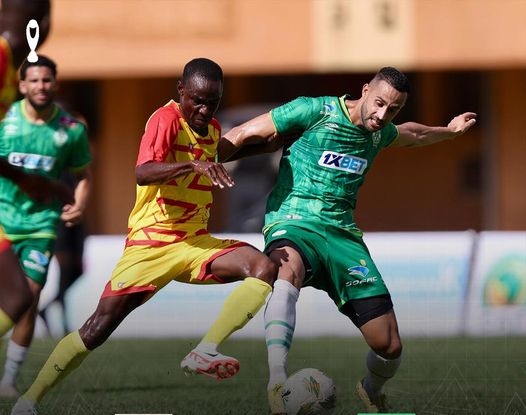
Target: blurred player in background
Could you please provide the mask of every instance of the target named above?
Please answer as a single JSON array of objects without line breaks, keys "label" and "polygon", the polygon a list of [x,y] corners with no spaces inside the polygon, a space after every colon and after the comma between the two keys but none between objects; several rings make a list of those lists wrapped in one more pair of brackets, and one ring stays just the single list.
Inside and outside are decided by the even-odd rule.
[{"label": "blurred player in background", "polygon": [[[62,324],[62,332],[61,336],[65,335],[71,331],[69,324],[65,298],[68,290],[82,275],[84,270],[83,256],[84,252],[84,246],[86,235],[85,222],[84,220],[72,226],[66,226],[65,222],[59,221],[57,232],[57,237],[54,249],[54,255],[57,261],[59,270],[59,277],[58,290],[54,298],[45,305],[39,312],[40,317],[42,318],[49,334],[51,334],[51,329],[48,318],[48,311],[57,303],[60,307],[60,313]],[[66,184],[70,189],[74,189],[78,183],[74,174],[70,171],[64,171],[60,178],[61,182]],[[84,116],[75,112],[70,112],[76,119],[84,124],[89,136],[88,124]]]},{"label": "blurred player in background", "polygon": [[8,345],[3,377],[0,382],[0,396],[8,397],[17,396],[16,379],[20,366],[24,361],[32,340],[39,296],[46,281],[47,273],[55,242],[58,222],[62,219],[68,227],[80,222],[87,203],[91,181],[89,167],[91,159],[85,126],[55,104],[54,97],[58,87],[56,77],[56,64],[50,59],[40,54],[36,62],[24,61],[20,69],[19,89],[25,98],[13,104],[0,124],[0,156],[6,158],[10,163],[54,180],[58,179],[63,171],[69,169],[75,172],[78,182],[74,192],[74,203],[64,205],[60,203],[42,204],[29,198],[14,182],[0,178],[0,221],[21,263],[33,296],[33,303],[16,324]]},{"label": "blurred player in background", "polygon": [[17,70],[29,53],[30,49],[26,35],[26,26],[31,19],[36,20],[39,25],[39,46],[44,43],[48,35],[50,27],[50,0],[0,0],[0,119],[3,118],[7,110],[13,101],[17,98],[18,90],[18,77]]},{"label": "blurred player in background", "polygon": [[76,368],[91,351],[103,344],[130,312],[148,300],[171,281],[198,284],[227,283],[243,279],[226,300],[222,310],[205,337],[184,359],[181,366],[187,374],[203,374],[219,379],[233,376],[239,369],[239,363],[236,359],[220,354],[216,349],[228,336],[245,325],[265,302],[277,273],[277,266],[264,254],[248,244],[234,240],[223,240],[212,237],[208,231],[209,210],[212,203],[212,187],[227,188],[234,184],[223,165],[217,162],[224,158],[220,126],[214,117],[220,102],[223,90],[223,72],[218,64],[206,58],[198,58],[190,61],[184,67],[182,79],[178,84],[180,103],[171,101],[153,113],[148,120],[141,142],[136,167],[136,202],[129,218],[125,250],[103,292],[95,311],[80,329],[63,338],[52,353],[29,389],[18,401],[12,411],[13,414],[36,413],[36,406],[50,388]]},{"label": "blurred player in background", "polygon": [[[353,217],[358,191],[377,154],[388,146],[416,147],[452,139],[462,134],[476,123],[476,113],[464,113],[452,119],[447,127],[431,127],[411,122],[395,125],[391,122],[405,104],[409,90],[409,84],[404,74],[390,66],[380,70],[370,82],[364,85],[359,100],[346,95],[339,97],[298,98],[233,129],[224,136],[235,145],[250,138],[263,140],[262,148],[273,149],[277,137],[292,133],[300,137],[284,147],[276,185],[268,198],[264,229],[265,251],[279,266],[278,279],[265,311],[266,337],[270,378],[268,384],[269,404],[273,414],[285,414],[281,392],[283,384],[287,378],[287,358],[295,328],[296,304],[302,286],[311,286],[326,291],[339,310],[359,328],[370,349],[366,359],[367,373],[357,384],[357,392],[369,413],[388,411],[382,387],[396,373],[401,361],[402,345],[389,292],[371,257]],[[258,146],[254,146],[247,154],[256,153]],[[244,156],[243,150],[234,157]]]},{"label": "blurred player in background", "polygon": [[[6,111],[16,98],[18,89],[18,80],[17,69],[27,55],[30,50],[26,37],[26,25],[30,19],[36,19],[40,26],[40,44],[45,41],[49,31],[49,22],[50,2],[46,0],[0,0],[0,121],[4,116]],[[23,271],[20,266],[18,259],[11,247],[11,243],[0,225],[0,337],[4,335],[31,305],[33,297]],[[36,174],[29,174],[21,168],[10,164],[6,159],[0,157],[0,176],[17,184],[22,191],[41,203],[53,203],[56,199],[69,204],[72,200],[72,195],[70,191],[58,182]]]}]

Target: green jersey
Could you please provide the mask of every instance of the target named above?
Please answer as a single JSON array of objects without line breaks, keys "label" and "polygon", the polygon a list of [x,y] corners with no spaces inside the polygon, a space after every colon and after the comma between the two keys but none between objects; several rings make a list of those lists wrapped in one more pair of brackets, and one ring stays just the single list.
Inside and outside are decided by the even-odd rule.
[{"label": "green jersey", "polygon": [[[56,180],[65,169],[82,169],[92,161],[85,126],[57,105],[49,121],[43,124],[36,124],[28,121],[25,111],[25,101],[21,100],[14,103],[0,124],[0,157],[4,157],[13,165],[21,167],[28,172],[37,173]],[[14,241],[27,238],[55,238],[61,209],[61,205],[58,200],[52,204],[42,204],[35,201],[23,192],[10,180],[0,177],[0,222],[9,238]]]},{"label": "green jersey", "polygon": [[357,229],[353,216],[358,191],[378,152],[392,143],[399,134],[395,125],[390,123],[380,130],[373,133],[352,123],[345,102],[348,96],[339,97],[325,96],[316,98],[300,97],[271,111],[271,115],[278,134],[298,133],[302,135],[289,147],[284,149],[280,164],[276,185],[268,198],[265,219],[265,230],[275,223],[291,220],[313,220],[351,230]]}]

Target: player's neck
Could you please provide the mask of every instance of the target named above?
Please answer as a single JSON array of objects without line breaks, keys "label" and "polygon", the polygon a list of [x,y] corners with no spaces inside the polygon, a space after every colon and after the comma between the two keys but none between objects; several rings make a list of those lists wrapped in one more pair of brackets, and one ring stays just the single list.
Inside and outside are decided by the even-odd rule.
[{"label": "player's neck", "polygon": [[27,119],[31,122],[35,124],[44,124],[48,122],[53,116],[55,112],[55,107],[56,107],[54,103],[52,103],[48,106],[42,109],[37,109],[26,99],[23,104],[24,106],[24,112]]},{"label": "player's neck", "polygon": [[347,100],[347,99],[344,101],[350,118],[353,123],[353,124],[357,125],[359,124],[361,119],[360,116],[360,111],[359,100]]}]

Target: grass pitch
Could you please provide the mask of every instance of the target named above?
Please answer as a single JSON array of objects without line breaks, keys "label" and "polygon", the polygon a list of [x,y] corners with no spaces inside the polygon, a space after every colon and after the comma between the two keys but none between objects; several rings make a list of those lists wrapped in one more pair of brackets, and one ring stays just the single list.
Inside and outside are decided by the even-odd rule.
[{"label": "grass pitch", "polygon": [[[267,380],[266,349],[263,340],[231,339],[220,350],[241,360],[241,372],[232,379],[217,381],[202,376],[186,377],[179,368],[179,362],[195,344],[196,340],[168,339],[112,339],[91,354],[75,372],[50,391],[42,403],[39,414],[48,415],[176,414],[181,415],[251,415],[268,414],[266,402],[266,384]],[[507,337],[503,338],[469,338],[405,339],[403,362],[397,375],[386,388],[394,412],[424,415],[526,415],[526,338]],[[337,408],[333,414],[355,415],[363,410],[353,390],[357,380],[363,376],[367,347],[361,338],[295,338],[289,358],[289,372],[306,367],[320,368],[335,380],[337,391]],[[19,387],[23,390],[29,385],[54,346],[57,340],[35,340],[19,380]],[[0,400],[0,414],[9,414],[13,401]],[[1,351],[5,355],[5,343]]]}]

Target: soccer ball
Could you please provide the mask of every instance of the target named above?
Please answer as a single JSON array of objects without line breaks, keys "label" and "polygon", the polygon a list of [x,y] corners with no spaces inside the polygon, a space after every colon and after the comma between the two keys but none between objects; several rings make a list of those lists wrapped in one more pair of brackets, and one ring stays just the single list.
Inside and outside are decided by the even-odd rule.
[{"label": "soccer ball", "polygon": [[291,375],[283,385],[282,396],[287,415],[324,415],[332,413],[335,407],[336,397],[336,391],[334,381],[320,370],[313,368],[306,368],[298,371]]}]

